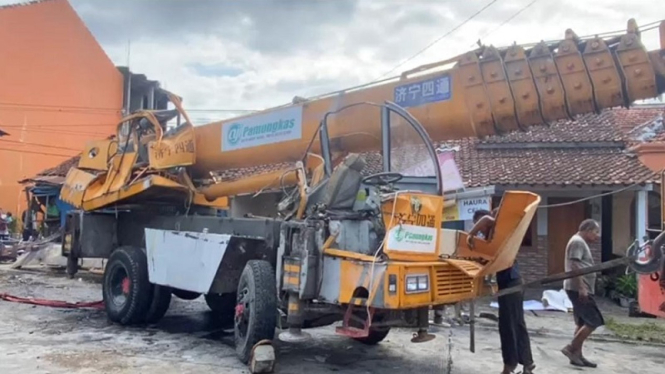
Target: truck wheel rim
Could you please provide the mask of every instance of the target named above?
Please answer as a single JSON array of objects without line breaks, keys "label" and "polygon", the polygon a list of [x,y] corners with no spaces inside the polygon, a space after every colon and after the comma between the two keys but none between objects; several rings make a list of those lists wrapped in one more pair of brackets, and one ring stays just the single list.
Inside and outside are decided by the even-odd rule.
[{"label": "truck wheel rim", "polygon": [[249,290],[245,287],[238,295],[237,299],[237,303],[235,309],[235,321],[236,329],[240,338],[244,339],[246,337],[249,326],[249,317],[251,312],[248,294],[249,294]]},{"label": "truck wheel rim", "polygon": [[127,302],[128,296],[131,289],[131,281],[124,267],[116,267],[113,272],[111,278],[111,298],[113,303],[118,306],[121,307]]}]

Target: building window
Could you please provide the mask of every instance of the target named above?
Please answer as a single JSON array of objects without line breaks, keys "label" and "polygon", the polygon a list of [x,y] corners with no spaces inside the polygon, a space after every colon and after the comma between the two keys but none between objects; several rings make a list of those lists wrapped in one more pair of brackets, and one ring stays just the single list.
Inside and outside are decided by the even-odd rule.
[{"label": "building window", "polygon": [[534,237],[536,218],[534,215],[534,218],[529,226],[523,239],[522,242],[521,246],[524,247],[534,247],[535,245],[535,241]]},{"label": "building window", "polygon": [[648,216],[648,228],[654,230],[660,230],[662,222],[661,211],[661,197],[659,192],[653,191],[648,192],[648,206],[647,210]]}]

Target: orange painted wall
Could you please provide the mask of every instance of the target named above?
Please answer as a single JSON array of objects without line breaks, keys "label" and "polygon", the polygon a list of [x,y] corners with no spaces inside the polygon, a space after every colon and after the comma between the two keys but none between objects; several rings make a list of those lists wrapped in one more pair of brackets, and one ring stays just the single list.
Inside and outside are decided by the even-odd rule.
[{"label": "orange painted wall", "polygon": [[665,170],[665,142],[658,141],[660,142],[642,143],[631,149],[638,155],[639,160],[648,168],[655,172],[659,172]]},{"label": "orange painted wall", "polygon": [[114,132],[114,125],[121,118],[123,78],[71,6],[66,0],[47,0],[18,6],[0,7],[0,113],[0,128],[11,134],[0,139],[0,208],[16,213],[22,211],[25,199],[18,181],[55,165],[78,153],[88,140],[102,138]]}]

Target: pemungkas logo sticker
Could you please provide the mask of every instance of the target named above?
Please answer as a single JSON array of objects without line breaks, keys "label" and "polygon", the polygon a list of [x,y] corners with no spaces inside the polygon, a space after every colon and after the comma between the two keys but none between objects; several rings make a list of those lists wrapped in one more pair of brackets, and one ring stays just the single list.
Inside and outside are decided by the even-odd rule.
[{"label": "pemungkas logo sticker", "polygon": [[415,233],[410,232],[406,229],[400,227],[396,233],[395,238],[396,242],[402,242],[405,240],[408,242],[414,242],[429,243],[434,239],[433,236],[429,234]]},{"label": "pemungkas logo sticker", "polygon": [[298,106],[275,110],[239,119],[222,125],[222,151],[230,151],[255,147],[298,139],[302,138],[302,107]]},{"label": "pemungkas logo sticker", "polygon": [[295,119],[281,119],[277,121],[252,126],[248,126],[237,123],[231,124],[228,131],[228,142],[233,145],[244,139],[252,140],[254,138],[268,138],[290,130],[295,126]]},{"label": "pemungkas logo sticker", "polygon": [[397,231],[395,236],[395,240],[398,242],[402,242],[404,238],[406,230],[400,227]]},{"label": "pemungkas logo sticker", "polygon": [[230,127],[228,131],[228,142],[233,145],[237,144],[240,140],[242,136],[242,125],[238,123],[233,123]]}]

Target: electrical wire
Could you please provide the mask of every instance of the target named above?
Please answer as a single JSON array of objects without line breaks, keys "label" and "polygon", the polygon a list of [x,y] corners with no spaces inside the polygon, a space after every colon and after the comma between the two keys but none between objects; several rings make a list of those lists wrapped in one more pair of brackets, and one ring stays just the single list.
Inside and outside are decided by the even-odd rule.
[{"label": "electrical wire", "polygon": [[74,155],[66,155],[53,153],[43,152],[24,150],[13,149],[5,148],[0,148],[0,151],[5,151],[21,153],[36,154],[40,155],[53,156],[57,156],[61,157],[68,158],[74,157]]},{"label": "electrical wire", "polygon": [[[321,94],[306,98],[310,101],[347,93],[361,89],[395,80],[399,78],[399,76],[392,76],[362,84],[344,89]],[[655,21],[642,26],[640,30],[641,33],[655,29],[659,27],[658,24],[664,20],[659,21]],[[625,34],[626,30],[619,30],[610,32],[594,34],[580,37],[582,39],[593,38],[598,35],[599,36],[618,33],[621,34]],[[533,42],[531,43],[526,43],[520,44],[520,46],[527,47],[533,47],[541,42]],[[290,103],[270,108],[275,109],[291,105]],[[545,41],[545,43],[561,42],[561,39],[555,40]],[[393,71],[403,64],[401,64],[382,76],[382,77]],[[499,47],[499,49],[503,49],[508,48],[505,46],[503,47]]]},{"label": "electrical wire", "polygon": [[[70,106],[48,105],[30,104],[14,103],[0,102],[0,106],[5,110],[37,111],[49,111],[64,112],[79,113],[100,114],[101,112],[110,113],[121,113],[123,109],[106,108],[102,107]],[[230,113],[239,112],[258,112],[262,110],[258,109],[232,109],[210,108],[204,108],[198,109],[188,109],[188,112],[232,112]]]},{"label": "electrical wire", "polygon": [[[597,36],[602,36],[618,34],[621,35],[626,33],[626,29],[621,29],[623,30],[618,30],[600,33],[597,33],[583,36],[579,37],[582,39],[587,38],[593,38]],[[654,25],[656,29],[659,24],[665,20],[665,19],[660,19],[662,20],[655,21],[642,25],[638,25],[639,32],[650,30],[654,28]]]},{"label": "electrical wire", "polygon": [[456,31],[479,15],[485,10],[498,1],[499,0],[492,0],[482,8],[452,29],[441,36],[429,44],[407,59],[397,65],[376,79],[379,80],[383,78],[397,69],[420,55],[442,40]]},{"label": "electrical wire", "polygon": [[[582,41],[593,39],[597,37],[606,38],[614,36],[618,37],[626,34],[626,29],[609,32],[592,34],[588,35],[578,36],[578,39]],[[650,31],[659,28],[659,24],[665,20],[665,18],[661,20],[652,22],[643,26],[639,27],[639,32],[643,34],[648,31]],[[549,44],[556,43],[560,43],[562,39],[554,39],[552,40],[547,40],[538,42],[524,43],[518,44],[522,47],[526,48],[535,46],[541,43]],[[504,49],[509,47],[507,46],[502,46],[497,49]]]},{"label": "electrical wire", "polygon": [[112,124],[108,123],[102,124],[103,123],[91,124],[44,124],[34,125],[30,124],[24,125],[2,125],[3,128],[24,128],[28,129],[35,128],[43,128],[66,127],[92,127],[90,128],[99,127],[105,127],[103,126],[112,127],[115,129],[116,124],[115,122]]},{"label": "electrical wire", "polygon": [[[10,111],[19,112],[30,112],[49,113],[53,113],[64,114],[64,113],[80,115],[97,116],[113,114],[107,111],[82,110],[60,109],[46,108],[42,109],[38,108],[14,108],[4,107],[0,106],[0,110],[6,112]],[[122,112],[117,112],[117,114],[122,114]]]},{"label": "electrical wire", "polygon": [[4,102],[0,102],[0,106],[14,107],[21,108],[32,108],[39,109],[43,108],[48,109],[65,110],[102,111],[109,111],[121,113],[122,109],[120,108],[97,107],[81,106],[54,105],[44,104],[34,104],[20,103]]},{"label": "electrical wire", "polygon": [[[479,41],[483,39],[488,37],[495,32],[518,16],[537,2],[540,0],[532,0],[530,3],[520,9],[515,13],[507,19],[504,21],[498,26],[485,34],[478,39]],[[470,44],[470,48],[475,47],[477,43]]]},{"label": "electrical wire", "polygon": [[55,134],[72,136],[103,137],[107,137],[111,134],[107,133],[88,132],[74,131],[67,131],[55,129],[33,129],[27,128],[19,130],[22,132],[29,133],[40,133]]},{"label": "electrical wire", "polygon": [[[390,222],[387,229],[383,239],[373,257],[373,258],[370,270],[368,289],[368,296],[366,308],[366,312],[369,320],[370,312],[370,306],[372,298],[373,287],[374,279],[374,272],[377,260],[379,256],[383,251],[387,240],[390,234],[390,230],[394,228],[393,226],[395,215],[397,203],[397,199],[400,193],[408,192],[406,191],[396,191],[393,199],[393,203]],[[400,231],[402,223],[401,223],[400,221],[399,226]]]},{"label": "electrical wire", "polygon": [[630,189],[643,184],[647,183],[649,181],[645,181],[637,182],[617,190],[612,191],[591,196],[572,201],[563,203],[544,205],[538,207],[538,209],[545,209],[573,205],[582,202],[595,199],[601,197],[613,195]]},{"label": "electrical wire", "polygon": [[28,142],[18,141],[12,140],[0,139],[0,144],[5,143],[18,144],[22,144],[34,146],[35,146],[58,149],[76,151],[80,151],[80,149],[76,149],[67,147],[62,147],[54,145],[43,144]]}]

